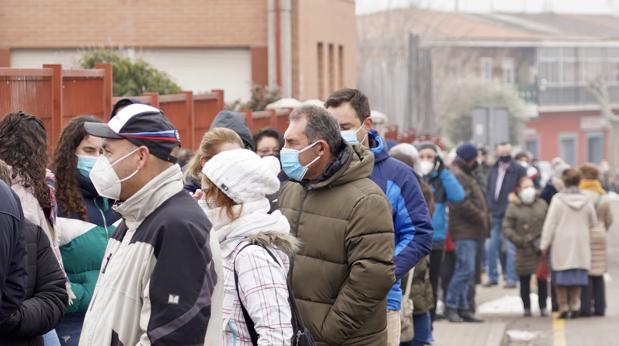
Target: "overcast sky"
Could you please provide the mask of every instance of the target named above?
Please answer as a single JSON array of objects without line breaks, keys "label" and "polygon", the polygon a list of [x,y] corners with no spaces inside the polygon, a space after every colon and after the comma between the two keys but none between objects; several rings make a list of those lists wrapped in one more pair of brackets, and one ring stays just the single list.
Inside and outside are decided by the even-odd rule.
[{"label": "overcast sky", "polygon": [[358,14],[370,13],[391,8],[403,7],[407,7],[412,4],[422,8],[441,10],[454,10],[457,2],[461,11],[472,12],[488,12],[492,11],[513,12],[537,12],[546,11],[580,13],[603,13],[619,15],[619,0],[356,0],[356,9]]}]

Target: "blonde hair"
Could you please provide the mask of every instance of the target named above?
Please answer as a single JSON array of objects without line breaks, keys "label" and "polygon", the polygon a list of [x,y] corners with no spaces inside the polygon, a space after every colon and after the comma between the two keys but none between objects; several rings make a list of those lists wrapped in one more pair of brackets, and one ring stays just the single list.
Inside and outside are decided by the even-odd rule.
[{"label": "blonde hair", "polygon": [[216,128],[210,130],[204,134],[199,147],[195,155],[191,159],[185,173],[185,179],[190,177],[196,180],[200,181],[202,177],[202,173],[201,172],[203,163],[209,160],[214,156],[219,153],[221,146],[226,143],[232,143],[237,144],[242,148],[244,147],[243,143],[239,135],[230,129],[224,128]]}]

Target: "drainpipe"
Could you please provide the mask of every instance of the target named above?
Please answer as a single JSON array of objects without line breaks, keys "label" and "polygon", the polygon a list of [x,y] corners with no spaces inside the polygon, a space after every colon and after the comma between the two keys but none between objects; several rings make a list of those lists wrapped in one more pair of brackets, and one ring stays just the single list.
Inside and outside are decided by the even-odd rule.
[{"label": "drainpipe", "polygon": [[281,45],[281,65],[282,87],[282,97],[292,97],[292,12],[292,0],[280,0],[280,17],[281,29],[280,33]]},{"label": "drainpipe", "polygon": [[269,88],[275,88],[277,85],[277,80],[276,61],[277,57],[276,40],[277,42],[276,33],[276,24],[275,1],[279,0],[268,0],[268,84]]}]

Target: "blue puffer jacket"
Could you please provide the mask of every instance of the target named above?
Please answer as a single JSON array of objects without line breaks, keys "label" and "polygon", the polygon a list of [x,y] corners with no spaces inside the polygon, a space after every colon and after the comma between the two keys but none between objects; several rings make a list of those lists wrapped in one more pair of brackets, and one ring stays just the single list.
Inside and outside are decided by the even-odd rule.
[{"label": "blue puffer jacket", "polygon": [[394,260],[396,267],[395,273],[397,281],[388,294],[387,310],[400,310],[402,291],[399,280],[415,265],[424,257],[430,253],[432,240],[433,229],[425,201],[416,175],[412,169],[403,163],[389,156],[384,141],[375,131],[370,131],[369,136],[370,145],[375,158],[375,166],[370,178],[384,191],[392,207],[392,214],[395,232],[395,239]]},{"label": "blue puffer jacket", "polygon": [[434,171],[422,178],[430,185],[433,193],[435,205],[435,210],[432,222],[434,230],[433,237],[433,249],[442,249],[446,238],[448,224],[447,203],[458,203],[464,200],[465,196],[465,192],[460,184],[453,174],[448,169],[444,168],[439,171]]}]

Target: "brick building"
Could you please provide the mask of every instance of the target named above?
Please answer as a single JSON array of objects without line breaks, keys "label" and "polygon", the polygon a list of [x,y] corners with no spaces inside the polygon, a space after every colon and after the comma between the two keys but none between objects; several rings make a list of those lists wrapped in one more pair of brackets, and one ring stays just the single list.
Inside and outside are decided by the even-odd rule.
[{"label": "brick building", "polygon": [[0,4],[0,66],[27,68],[40,66],[45,63],[60,63],[66,66],[74,66],[84,50],[96,47],[112,47],[124,50],[129,56],[140,57],[168,73],[182,88],[198,92],[217,88],[225,90],[227,100],[248,99],[251,83],[281,85],[284,95],[302,99],[325,98],[329,92],[340,87],[356,85],[356,47],[355,0],[124,0],[47,1],[29,0],[2,0]]},{"label": "brick building", "polygon": [[[473,78],[500,83],[519,92],[522,99],[527,103],[529,116],[521,143],[523,147],[542,160],[550,160],[559,155],[570,164],[599,163],[608,156],[608,123],[601,113],[600,107],[588,89],[588,84],[601,77],[607,85],[610,107],[619,114],[619,33],[616,16],[545,13],[534,14],[504,13],[477,14],[406,9],[361,16],[358,21],[360,66],[359,75],[360,84],[375,88],[378,101],[386,89],[391,92],[387,96],[396,101],[408,98],[396,88],[387,89],[370,72],[376,74],[377,66],[401,66],[404,75],[409,73],[407,69],[411,37],[417,44],[416,48],[424,51],[430,56],[432,75],[430,83],[436,89],[458,79]],[[386,47],[386,36],[401,38],[392,46]],[[409,118],[410,113],[402,113],[397,119]],[[413,127],[424,123],[416,122]]]}]

